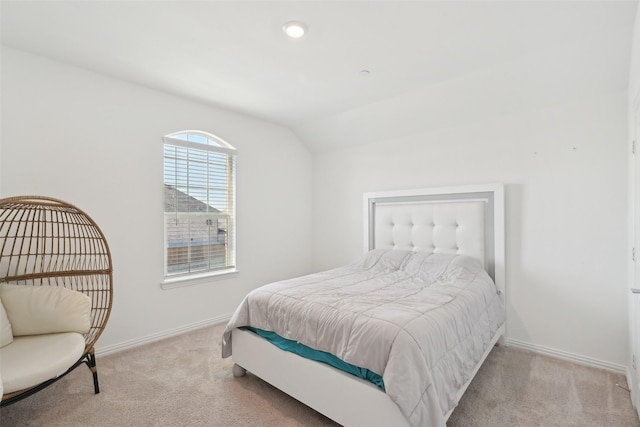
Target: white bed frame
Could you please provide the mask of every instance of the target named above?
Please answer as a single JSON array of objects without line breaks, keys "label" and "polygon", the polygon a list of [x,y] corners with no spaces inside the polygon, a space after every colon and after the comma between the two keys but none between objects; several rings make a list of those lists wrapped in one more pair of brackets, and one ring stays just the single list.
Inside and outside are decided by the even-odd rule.
[{"label": "white bed frame", "polygon": [[[376,248],[391,248],[463,254],[479,258],[495,282],[504,300],[505,293],[504,202],[504,190],[501,184],[368,193],[364,194],[364,251]],[[234,376],[242,376],[247,370],[305,404],[344,426],[350,427],[371,426],[408,426],[409,422],[392,400],[376,386],[322,363],[312,361],[279,349],[254,333],[245,330],[235,329],[232,336],[234,369]],[[458,399],[463,394],[493,347],[505,334],[504,324],[494,336],[468,382],[458,392]],[[447,420],[453,409],[444,416]]]}]

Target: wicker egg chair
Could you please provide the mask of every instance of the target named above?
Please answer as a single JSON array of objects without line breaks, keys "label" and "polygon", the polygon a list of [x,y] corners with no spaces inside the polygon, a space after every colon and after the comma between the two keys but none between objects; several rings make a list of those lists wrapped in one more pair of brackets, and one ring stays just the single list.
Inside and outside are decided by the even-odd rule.
[{"label": "wicker egg chair", "polygon": [[83,356],[63,374],[30,388],[2,395],[1,406],[5,406],[36,393],[64,376],[83,363],[87,365],[93,374],[95,393],[99,393],[99,388],[94,349],[94,345],[104,329],[112,309],[112,263],[110,251],[104,235],[95,222],[83,211],[72,205],[57,199],[37,196],[23,196],[0,199],[0,282],[29,286],[58,286],[81,292],[91,298],[91,328],[84,336],[86,345]]}]

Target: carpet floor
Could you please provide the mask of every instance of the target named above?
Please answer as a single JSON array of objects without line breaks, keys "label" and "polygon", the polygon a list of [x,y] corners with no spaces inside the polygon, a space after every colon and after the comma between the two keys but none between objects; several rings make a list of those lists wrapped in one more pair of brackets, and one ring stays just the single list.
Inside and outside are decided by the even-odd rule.
[{"label": "carpet floor", "polygon": [[[337,426],[337,424],[250,374],[242,378],[233,378],[231,359],[220,359],[220,340],[224,325],[216,325],[121,352],[97,358],[101,393],[95,396],[90,372],[83,365],[58,382],[33,396],[0,410],[0,425],[4,427],[35,426],[69,427],[82,426],[213,426]],[[615,384],[625,385],[625,376],[507,347],[495,347],[449,420],[448,427],[507,427],[521,426],[640,427],[640,421],[631,404],[629,393]]]}]

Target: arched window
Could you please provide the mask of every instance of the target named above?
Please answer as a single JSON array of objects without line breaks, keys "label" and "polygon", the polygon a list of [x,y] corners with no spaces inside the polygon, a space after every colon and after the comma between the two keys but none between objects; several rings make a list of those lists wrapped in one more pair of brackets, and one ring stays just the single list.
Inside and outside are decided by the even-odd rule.
[{"label": "arched window", "polygon": [[164,226],[165,256],[165,283],[183,279],[235,271],[235,166],[236,152],[235,148],[223,140],[211,134],[200,131],[190,130],[173,133],[164,137]]}]

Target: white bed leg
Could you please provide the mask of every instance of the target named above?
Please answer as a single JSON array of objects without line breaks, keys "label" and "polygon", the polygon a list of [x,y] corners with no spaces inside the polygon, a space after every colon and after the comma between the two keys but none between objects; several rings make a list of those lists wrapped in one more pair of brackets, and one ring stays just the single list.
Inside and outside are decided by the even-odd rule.
[{"label": "white bed leg", "polygon": [[233,367],[233,376],[237,378],[245,376],[245,375],[247,371],[242,367],[240,365],[234,364]]}]

